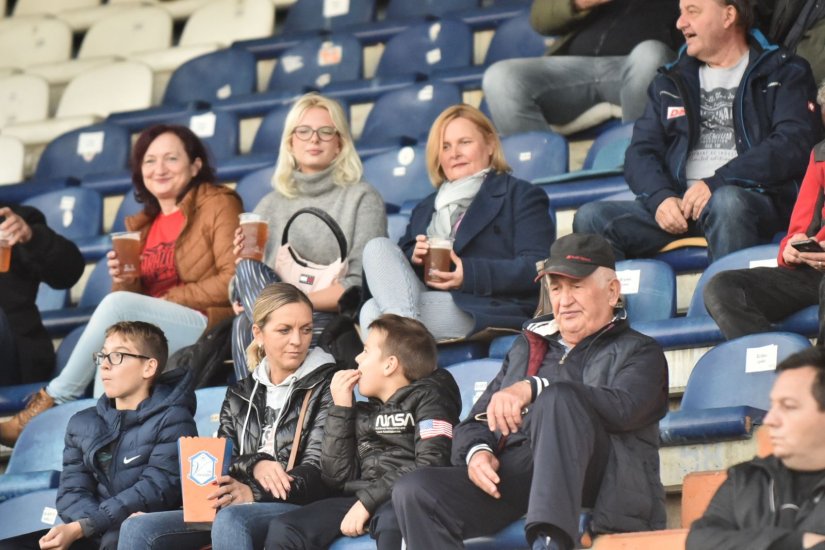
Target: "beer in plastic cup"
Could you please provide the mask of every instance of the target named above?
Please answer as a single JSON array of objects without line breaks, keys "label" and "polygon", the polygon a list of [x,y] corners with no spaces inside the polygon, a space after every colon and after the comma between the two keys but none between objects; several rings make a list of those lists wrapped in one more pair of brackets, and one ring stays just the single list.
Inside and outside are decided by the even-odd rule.
[{"label": "beer in plastic cup", "polygon": [[112,242],[114,250],[120,263],[120,277],[127,279],[137,279],[140,275],[140,232],[134,231],[129,231],[125,232],[112,233]]},{"label": "beer in plastic cup", "polygon": [[239,257],[251,259],[258,261],[262,261],[268,236],[268,224],[260,215],[253,213],[243,213],[239,215],[243,238],[242,249]]},{"label": "beer in plastic cup", "polygon": [[11,247],[9,243],[9,235],[4,231],[0,230],[0,273],[8,272],[10,268],[11,252]]},{"label": "beer in plastic cup", "polygon": [[453,245],[453,239],[442,237],[428,237],[429,249],[424,258],[424,264],[425,282],[441,282],[442,280],[438,277],[434,276],[430,273],[433,269],[446,272],[450,271],[451,263],[451,253]]}]

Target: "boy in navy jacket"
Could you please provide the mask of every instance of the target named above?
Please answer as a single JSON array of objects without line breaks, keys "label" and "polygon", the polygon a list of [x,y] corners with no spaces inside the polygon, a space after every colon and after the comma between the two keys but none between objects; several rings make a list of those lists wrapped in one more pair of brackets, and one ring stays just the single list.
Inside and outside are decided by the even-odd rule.
[{"label": "boy in navy jacket", "polygon": [[[362,353],[357,356],[358,369],[338,371],[334,376],[330,387],[333,399],[326,422],[321,461],[322,477],[327,485],[345,495],[319,501],[275,517],[269,526],[265,548],[296,549],[328,547],[341,534],[354,537],[369,531],[380,550],[401,549],[401,536],[391,501],[392,485],[405,473],[422,466],[445,466],[449,464],[453,425],[457,423],[461,407],[460,393],[452,376],[446,371],[436,368],[437,358],[435,340],[419,321],[386,313],[373,322]],[[369,402],[353,403],[353,389],[356,385]]]},{"label": "boy in navy jacket", "polygon": [[87,548],[116,549],[121,522],[134,513],[175,509],[181,502],[177,443],[178,437],[198,435],[194,421],[195,399],[190,371],[176,370],[160,375],[166,363],[168,352],[167,340],[162,331],[151,323],[135,322],[118,322],[107,329],[103,349],[91,358],[99,366],[105,392],[94,407],[79,412],[70,419],[66,432],[62,471],[57,498],[57,509],[63,522],[44,533],[38,532],[0,542],[0,548],[83,549]]}]

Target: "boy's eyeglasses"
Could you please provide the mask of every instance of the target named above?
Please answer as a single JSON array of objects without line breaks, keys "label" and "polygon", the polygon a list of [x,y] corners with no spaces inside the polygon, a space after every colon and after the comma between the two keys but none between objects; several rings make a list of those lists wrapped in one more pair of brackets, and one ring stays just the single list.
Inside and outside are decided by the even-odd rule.
[{"label": "boy's eyeglasses", "polygon": [[331,141],[338,133],[334,127],[328,126],[323,126],[316,129],[311,128],[310,126],[302,125],[303,126],[298,126],[293,130],[293,134],[301,140],[304,141],[309,141],[314,133],[316,133],[321,141]]},{"label": "boy's eyeglasses", "polygon": [[104,360],[108,360],[109,364],[113,366],[121,365],[124,357],[131,357],[143,359],[150,359],[150,357],[143,355],[124,352],[111,352],[107,354],[100,352],[92,353],[92,358],[95,365],[99,367],[103,364]]}]

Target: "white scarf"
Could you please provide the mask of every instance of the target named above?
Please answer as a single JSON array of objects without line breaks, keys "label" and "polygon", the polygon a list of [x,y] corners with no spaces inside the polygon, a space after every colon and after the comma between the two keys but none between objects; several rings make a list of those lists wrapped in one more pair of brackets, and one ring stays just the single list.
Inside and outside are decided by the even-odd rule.
[{"label": "white scarf", "polygon": [[478,192],[490,168],[488,167],[474,174],[452,182],[444,182],[439,188],[434,205],[435,212],[427,229],[428,237],[436,236],[443,237],[448,237],[452,235],[452,229],[456,222],[459,215],[465,212]]}]

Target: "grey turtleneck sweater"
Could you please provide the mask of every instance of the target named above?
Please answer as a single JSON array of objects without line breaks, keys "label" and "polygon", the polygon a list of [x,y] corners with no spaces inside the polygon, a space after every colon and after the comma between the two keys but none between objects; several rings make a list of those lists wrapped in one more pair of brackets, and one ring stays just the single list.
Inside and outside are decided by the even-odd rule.
[{"label": "grey turtleneck sweater", "polygon": [[[362,283],[362,255],[364,247],[370,239],[387,235],[387,222],[384,202],[378,192],[370,185],[364,182],[345,187],[334,185],[332,177],[332,167],[310,176],[297,171],[293,173],[298,193],[295,198],[287,198],[275,189],[261,200],[254,211],[264,217],[269,223],[269,237],[264,262],[273,268],[277,251],[280,246],[284,227],[293,213],[302,208],[312,206],[325,211],[337,222],[346,238],[349,249],[347,274],[341,283],[345,289]],[[303,258],[319,264],[328,264],[338,258],[338,245],[332,233],[322,221],[312,215],[301,215],[290,227],[289,242]]]}]

